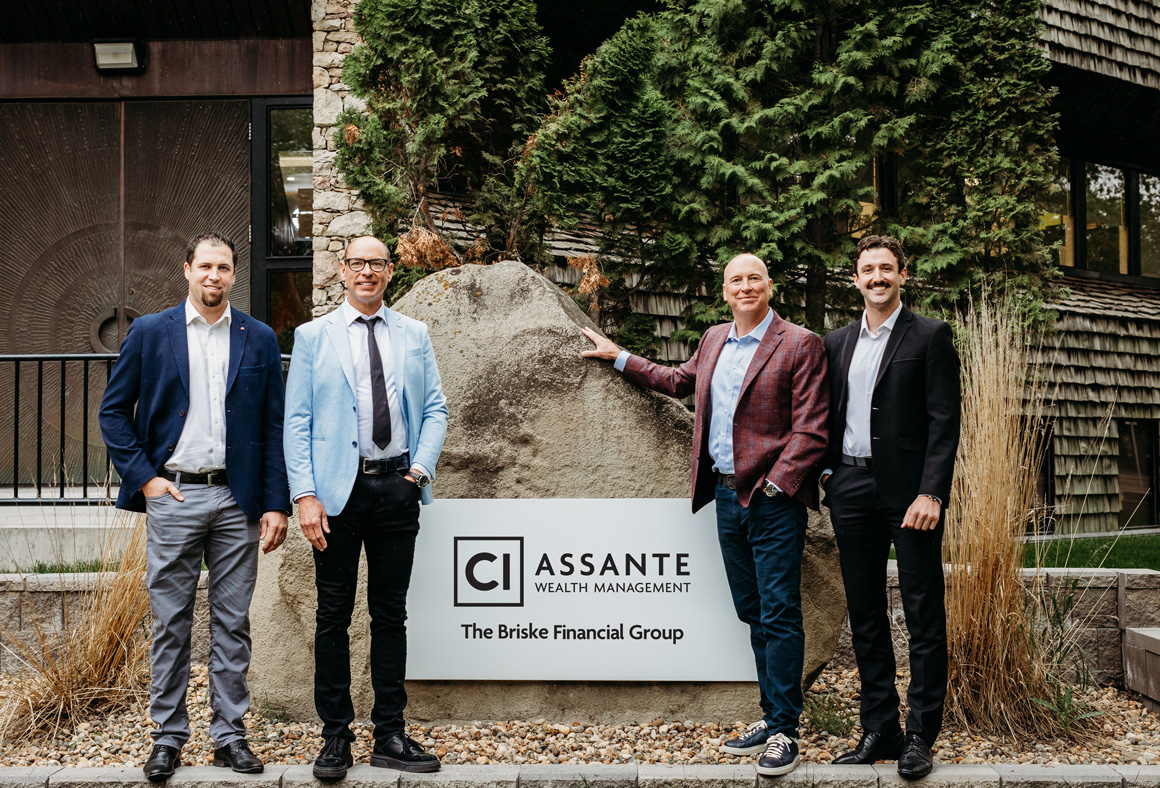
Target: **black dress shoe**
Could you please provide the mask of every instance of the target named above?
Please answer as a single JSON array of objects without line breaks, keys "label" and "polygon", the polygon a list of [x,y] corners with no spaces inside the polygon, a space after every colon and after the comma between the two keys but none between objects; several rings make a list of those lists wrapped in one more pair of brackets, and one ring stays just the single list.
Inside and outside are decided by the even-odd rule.
[{"label": "black dress shoe", "polygon": [[175,769],[180,765],[180,749],[166,745],[154,745],[150,755],[143,767],[145,777],[151,781],[160,782],[165,780],[174,774]]},{"label": "black dress shoe", "polygon": [[397,731],[376,742],[370,760],[370,766],[395,769],[412,772],[431,772],[438,771],[441,765],[437,756],[425,752],[420,745],[401,731]]},{"label": "black dress shoe", "polygon": [[920,735],[913,733],[906,733],[906,745],[898,761],[897,769],[899,774],[906,779],[917,779],[927,776],[932,771],[933,763],[931,747]]},{"label": "black dress shoe", "polygon": [[247,774],[260,773],[264,771],[264,763],[255,756],[244,739],[238,739],[225,746],[214,750],[213,763],[214,767],[231,767],[233,771]]},{"label": "black dress shoe", "polygon": [[345,777],[349,768],[353,767],[353,758],[351,752],[350,743],[347,739],[337,736],[326,737],[322,748],[313,766],[313,776],[320,780],[339,780]]},{"label": "black dress shoe", "polygon": [[889,736],[873,731],[869,731],[864,734],[856,748],[838,757],[833,763],[839,765],[849,765],[872,764],[880,760],[895,760],[899,758],[907,741],[900,730],[895,736]]}]

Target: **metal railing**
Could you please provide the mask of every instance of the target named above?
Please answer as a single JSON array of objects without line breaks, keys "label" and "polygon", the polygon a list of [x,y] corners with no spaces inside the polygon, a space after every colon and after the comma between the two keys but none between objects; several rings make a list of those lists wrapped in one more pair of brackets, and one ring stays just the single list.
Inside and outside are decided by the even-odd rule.
[{"label": "metal railing", "polygon": [[[100,435],[97,413],[117,354],[0,354],[0,506],[50,503],[91,504],[109,502],[119,481]],[[282,358],[284,372],[291,357],[285,354]],[[10,446],[11,456],[5,457]]]}]

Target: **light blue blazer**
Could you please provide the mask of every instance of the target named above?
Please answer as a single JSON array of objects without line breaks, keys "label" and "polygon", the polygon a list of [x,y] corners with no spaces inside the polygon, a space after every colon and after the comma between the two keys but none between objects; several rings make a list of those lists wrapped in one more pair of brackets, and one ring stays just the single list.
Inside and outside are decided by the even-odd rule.
[{"label": "light blue blazer", "polygon": [[[358,472],[358,429],[354,371],[346,325],[338,309],[297,328],[286,388],[286,408],[284,424],[284,446],[292,499],[313,491],[329,516],[341,514],[350,495]],[[394,365],[394,380],[404,411],[411,460],[434,473],[445,437],[449,413],[426,324],[386,308],[387,322]],[[422,490],[422,503],[432,503],[431,485]]]}]

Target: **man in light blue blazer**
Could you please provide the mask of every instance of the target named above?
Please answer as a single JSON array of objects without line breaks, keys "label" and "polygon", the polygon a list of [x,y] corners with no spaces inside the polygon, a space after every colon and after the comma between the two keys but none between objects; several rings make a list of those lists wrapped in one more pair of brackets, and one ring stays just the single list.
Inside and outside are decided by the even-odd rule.
[{"label": "man in light blue blazer", "polygon": [[437,757],[427,753],[404,733],[406,645],[406,598],[411,574],[420,503],[432,502],[431,483],[445,437],[448,411],[427,326],[385,307],[382,297],[394,271],[386,245],[369,235],[351,240],[341,267],[347,296],[340,308],[297,329],[287,385],[284,443],[291,495],[299,507],[299,524],[313,548],[318,596],[315,644],[315,705],[323,724],[324,743],[313,769],[316,779],[341,779],[353,763],[351,753],[353,709],[350,693],[349,627],[353,613],[360,552],[365,548],[368,567],[367,597],[371,623],[371,671],[375,700],[372,715],[375,742],[370,765],[407,771],[431,772],[441,767]]}]

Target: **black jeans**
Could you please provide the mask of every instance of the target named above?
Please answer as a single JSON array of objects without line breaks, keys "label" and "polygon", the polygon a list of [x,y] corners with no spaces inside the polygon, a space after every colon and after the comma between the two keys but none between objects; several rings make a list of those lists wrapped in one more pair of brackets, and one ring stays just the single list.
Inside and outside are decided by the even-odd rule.
[{"label": "black jeans", "polygon": [[944,583],[941,550],[945,512],[935,529],[924,531],[900,528],[906,510],[887,506],[878,494],[872,470],[840,464],[825,486],[839,552],[854,649],[861,680],[860,717],[863,730],[892,735],[899,731],[899,697],[895,688],[895,665],[886,582],[886,571],[891,542],[895,546],[899,579],[899,589],[909,636],[910,682],[907,693],[909,709],[905,731],[918,734],[932,746],[941,729],[948,668]]},{"label": "black jeans", "polygon": [[348,725],[355,719],[351,695],[349,628],[355,601],[360,552],[365,547],[367,562],[367,600],[371,623],[371,674],[375,700],[371,715],[376,740],[404,729],[406,649],[406,599],[411,575],[418,524],[420,490],[400,473],[369,475],[359,473],[345,509],[338,515],[330,516],[326,551],[313,550],[318,598],[315,644],[315,706],[323,725],[323,737],[340,736],[352,742],[355,738]]}]

